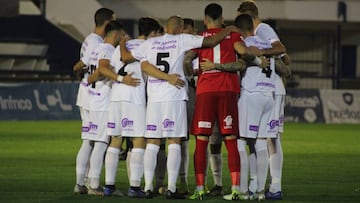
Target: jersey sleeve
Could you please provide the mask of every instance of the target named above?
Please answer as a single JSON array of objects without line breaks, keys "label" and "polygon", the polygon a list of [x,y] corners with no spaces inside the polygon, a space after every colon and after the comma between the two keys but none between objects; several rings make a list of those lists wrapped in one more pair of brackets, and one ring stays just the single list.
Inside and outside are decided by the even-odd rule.
[{"label": "jersey sleeve", "polygon": [[181,34],[181,39],[183,46],[184,51],[185,51],[197,48],[201,48],[204,38],[203,36],[195,35],[185,34]]},{"label": "jersey sleeve", "polygon": [[259,30],[256,30],[256,35],[265,40],[271,41],[270,42],[271,44],[277,41],[281,41],[280,40],[278,36],[274,30],[270,25],[266,24],[262,24],[262,26],[257,29]]},{"label": "jersey sleeve", "polygon": [[131,52],[132,55],[136,60],[141,61],[145,58],[146,58],[146,51],[144,50],[148,50],[148,44],[147,42],[149,41],[147,41],[145,42],[136,48],[132,49]]},{"label": "jersey sleeve", "polygon": [[84,43],[87,45],[85,50],[84,50],[82,54],[81,52],[81,56],[80,60],[85,64],[88,64],[93,50],[101,43],[97,42],[99,41],[93,40],[91,38],[87,41],[85,42],[84,41],[82,46],[85,46]]},{"label": "jersey sleeve", "polygon": [[113,50],[108,49],[104,48],[105,49],[101,49],[99,52],[98,60],[99,58],[99,60],[104,59],[111,61],[112,56],[113,54]]},{"label": "jersey sleeve", "polygon": [[110,64],[115,68],[116,71],[118,67],[121,67],[122,62],[120,60],[120,49],[118,45],[112,55]]}]

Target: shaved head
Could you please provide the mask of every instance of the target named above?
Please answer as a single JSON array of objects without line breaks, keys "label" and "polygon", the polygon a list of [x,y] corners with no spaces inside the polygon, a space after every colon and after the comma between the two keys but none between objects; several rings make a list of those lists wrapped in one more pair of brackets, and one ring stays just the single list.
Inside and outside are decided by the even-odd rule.
[{"label": "shaved head", "polygon": [[182,18],[178,16],[172,16],[168,19],[166,27],[167,28],[167,32],[170,34],[177,34],[181,33],[184,25],[184,22]]}]

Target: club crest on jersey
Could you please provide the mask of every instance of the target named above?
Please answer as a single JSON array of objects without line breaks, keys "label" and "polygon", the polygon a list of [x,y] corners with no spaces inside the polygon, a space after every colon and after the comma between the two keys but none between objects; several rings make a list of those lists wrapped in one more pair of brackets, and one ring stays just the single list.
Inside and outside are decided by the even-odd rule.
[{"label": "club crest on jersey", "polygon": [[231,115],[227,115],[229,116],[225,116],[227,117],[223,120],[225,123],[224,129],[231,129],[232,127],[232,125],[233,119]]}]

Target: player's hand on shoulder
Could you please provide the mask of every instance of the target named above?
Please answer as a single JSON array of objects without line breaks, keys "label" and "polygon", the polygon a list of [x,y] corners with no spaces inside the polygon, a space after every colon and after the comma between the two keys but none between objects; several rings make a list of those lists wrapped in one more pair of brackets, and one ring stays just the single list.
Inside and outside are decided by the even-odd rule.
[{"label": "player's hand on shoulder", "polygon": [[270,59],[265,57],[266,56],[260,56],[259,58],[261,59],[261,63],[260,67],[262,68],[266,68],[270,66]]},{"label": "player's hand on shoulder", "polygon": [[119,44],[121,44],[119,45],[124,44],[128,41],[132,39],[128,34],[124,34],[124,35],[120,37],[120,39]]},{"label": "player's hand on shoulder", "polygon": [[169,74],[169,77],[168,82],[172,85],[173,85],[177,88],[179,89],[185,86],[185,81],[180,78],[181,76],[178,74]]},{"label": "player's hand on shoulder", "polygon": [[125,76],[124,77],[122,81],[125,84],[130,86],[134,86],[135,87],[139,85],[141,81],[139,78],[135,78],[131,76],[135,73],[131,72],[133,73],[130,73]]},{"label": "player's hand on shoulder", "polygon": [[201,70],[205,72],[206,71],[214,70],[215,68],[215,64],[213,62],[206,58],[202,59],[202,62],[200,62],[200,68],[203,69]]}]

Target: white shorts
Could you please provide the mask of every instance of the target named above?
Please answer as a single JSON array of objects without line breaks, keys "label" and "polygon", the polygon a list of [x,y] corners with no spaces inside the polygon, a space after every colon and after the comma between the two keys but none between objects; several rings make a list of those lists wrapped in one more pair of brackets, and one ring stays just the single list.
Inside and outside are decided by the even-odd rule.
[{"label": "white shorts", "polygon": [[177,138],[186,137],[188,129],[187,126],[187,120],[186,101],[170,101],[166,102],[160,102],[148,103],[147,109],[146,120],[146,131],[145,138]]},{"label": "white shorts", "polygon": [[89,133],[89,140],[94,141],[96,141],[108,143],[109,141],[109,137],[107,134],[107,124],[109,111],[90,111]]},{"label": "white shorts", "polygon": [[81,139],[87,139],[91,138],[89,136],[89,120],[90,122],[89,114],[89,110],[82,108],[84,107],[79,107],[81,119],[82,121],[82,126]]},{"label": "white shorts", "polygon": [[274,106],[275,114],[275,119],[279,120],[278,121],[278,132],[283,133],[284,131],[284,115],[285,99],[285,95],[275,95],[275,108]]},{"label": "white shorts", "polygon": [[240,137],[257,139],[255,138],[271,138],[276,137],[276,120],[270,120],[273,116],[274,99],[272,95],[266,95],[260,92],[249,92],[242,90],[240,98],[238,102],[239,118],[239,129]]},{"label": "white shorts", "polygon": [[109,117],[107,124],[107,134],[111,136],[136,137],[144,137],[145,133],[145,121],[146,109],[145,104],[137,104],[121,101],[117,102],[110,102]]}]

